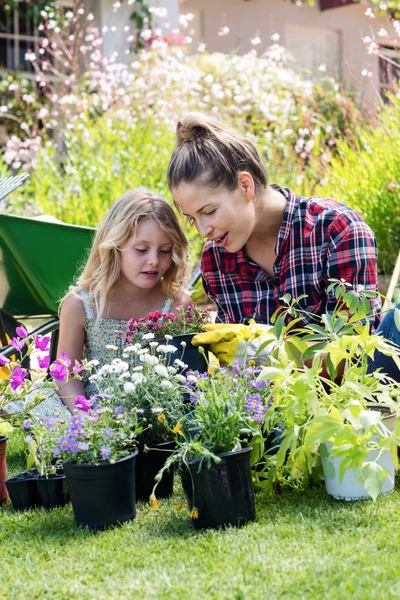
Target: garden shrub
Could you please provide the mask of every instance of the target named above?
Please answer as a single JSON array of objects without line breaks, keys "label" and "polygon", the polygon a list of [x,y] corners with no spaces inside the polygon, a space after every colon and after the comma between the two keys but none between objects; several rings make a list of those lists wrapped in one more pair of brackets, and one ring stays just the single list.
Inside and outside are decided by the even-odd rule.
[{"label": "garden shrub", "polygon": [[378,117],[377,127],[360,129],[357,141],[351,145],[344,139],[338,144],[339,156],[333,159],[326,176],[329,185],[321,186],[315,192],[324,197],[329,189],[329,194],[358,211],[375,233],[378,245],[378,268],[380,273],[391,274],[393,270],[400,247],[400,94],[389,96],[390,103],[384,107]]}]

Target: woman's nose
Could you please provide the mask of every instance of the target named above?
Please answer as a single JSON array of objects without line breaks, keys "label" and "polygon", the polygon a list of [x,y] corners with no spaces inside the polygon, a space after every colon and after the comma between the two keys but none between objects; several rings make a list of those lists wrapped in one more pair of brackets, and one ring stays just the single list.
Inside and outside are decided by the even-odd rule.
[{"label": "woman's nose", "polygon": [[212,226],[200,220],[199,221],[197,227],[198,230],[200,234],[203,238],[208,238],[212,230]]}]

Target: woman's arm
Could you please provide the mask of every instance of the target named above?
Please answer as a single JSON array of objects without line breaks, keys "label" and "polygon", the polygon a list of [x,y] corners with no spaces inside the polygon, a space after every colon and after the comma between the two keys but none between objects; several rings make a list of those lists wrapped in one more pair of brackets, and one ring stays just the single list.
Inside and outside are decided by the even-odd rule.
[{"label": "woman's arm", "polygon": [[[85,329],[86,319],[82,300],[71,294],[66,297],[63,303],[60,315],[60,329],[57,356],[64,352],[71,360],[72,367],[76,362],[81,362],[83,357],[83,352],[85,337]],[[59,384],[62,386],[58,393],[63,402],[72,414],[74,410],[74,403],[77,397],[84,394],[84,389],[82,381],[74,379],[65,385]]]}]

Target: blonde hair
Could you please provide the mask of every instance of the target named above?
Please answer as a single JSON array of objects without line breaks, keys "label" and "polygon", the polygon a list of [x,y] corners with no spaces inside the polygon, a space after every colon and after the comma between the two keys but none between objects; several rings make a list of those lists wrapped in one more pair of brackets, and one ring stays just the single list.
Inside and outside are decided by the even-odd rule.
[{"label": "blonde hair", "polygon": [[89,295],[89,300],[95,309],[96,321],[99,321],[105,310],[107,303],[117,287],[120,274],[121,264],[120,248],[128,239],[136,234],[138,226],[147,221],[154,220],[161,229],[172,239],[172,261],[161,282],[163,292],[167,297],[172,298],[178,294],[188,279],[190,262],[189,257],[189,246],[184,233],[172,208],[164,198],[145,188],[137,188],[122,195],[111,207],[100,224],[94,239],[92,247],[86,264],[75,286],[70,286],[70,292],[77,294],[83,290]]},{"label": "blonde hair", "polygon": [[264,191],[268,184],[268,178],[266,169],[262,162],[254,145],[235,131],[220,123],[216,118],[199,113],[191,113],[178,122],[176,130],[177,143],[170,160],[168,168],[168,184],[170,189],[177,188],[182,182],[186,183],[197,182],[203,185],[216,188],[223,187],[231,191],[235,190],[238,186],[238,174],[242,171],[247,171],[252,175],[255,185],[256,193]]}]

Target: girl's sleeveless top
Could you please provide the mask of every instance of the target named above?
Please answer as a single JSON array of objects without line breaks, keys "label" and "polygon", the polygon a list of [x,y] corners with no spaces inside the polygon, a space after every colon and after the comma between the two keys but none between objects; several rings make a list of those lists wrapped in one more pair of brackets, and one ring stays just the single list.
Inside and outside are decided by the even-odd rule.
[{"label": "girl's sleeveless top", "polygon": [[[93,308],[90,301],[88,294],[83,291],[77,292],[83,303],[86,318],[84,356],[89,361],[94,360],[98,360],[101,366],[108,363],[114,357],[122,357],[124,341],[128,320],[110,319],[101,318],[97,324]],[[84,386],[85,394],[88,397],[96,392],[96,387],[89,379],[84,377],[82,381]],[[166,298],[160,312],[170,312],[174,303],[174,299]],[[118,350],[114,352],[107,349],[107,345],[117,346]]]}]

